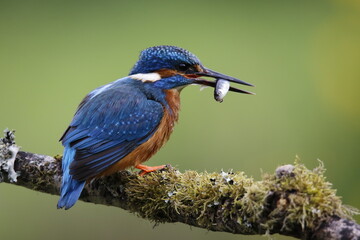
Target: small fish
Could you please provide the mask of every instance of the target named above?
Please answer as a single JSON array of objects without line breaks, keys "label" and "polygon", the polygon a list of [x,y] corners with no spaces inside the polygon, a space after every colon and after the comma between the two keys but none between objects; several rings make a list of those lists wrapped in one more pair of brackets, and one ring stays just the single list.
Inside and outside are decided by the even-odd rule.
[{"label": "small fish", "polygon": [[228,92],[230,88],[230,82],[226,80],[220,78],[216,80],[216,86],[214,92],[214,96],[215,100],[221,103]]}]

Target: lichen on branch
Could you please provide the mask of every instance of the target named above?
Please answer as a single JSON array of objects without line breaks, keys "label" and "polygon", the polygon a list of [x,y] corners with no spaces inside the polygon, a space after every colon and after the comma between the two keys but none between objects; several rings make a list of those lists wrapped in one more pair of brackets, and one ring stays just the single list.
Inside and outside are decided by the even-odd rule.
[{"label": "lichen on branch", "polygon": [[[5,129],[4,132],[4,138],[0,138],[0,169],[8,173],[8,178],[11,182],[15,182],[17,181],[18,173],[14,170],[14,166],[16,157],[17,154],[20,149],[20,147],[15,144],[15,137],[14,132],[16,131],[10,131],[9,129]],[[0,170],[0,181],[1,183],[3,180],[3,176]]]},{"label": "lichen on branch", "polygon": [[[85,188],[80,198],[83,201],[120,207],[157,223],[168,222],[180,222],[214,231],[229,232],[239,234],[273,234],[277,233],[303,239],[360,239],[360,226],[351,219],[354,214],[358,214],[357,210],[344,205],[324,175],[325,170],[322,161],[316,169],[310,170],[297,160],[293,165],[285,165],[277,168],[274,174],[263,174],[262,179],[257,181],[241,172],[228,172],[200,173],[193,171],[186,171],[182,173],[169,165],[163,170],[142,176],[129,171],[124,171],[92,181]],[[18,152],[14,166],[16,172],[21,172],[16,184],[32,189],[52,194],[59,194],[61,179],[61,156],[53,157],[25,152]],[[5,152],[12,144],[3,145],[1,151]],[[11,182],[5,178],[5,182]]]},{"label": "lichen on branch", "polygon": [[[345,219],[351,219],[352,215],[358,212],[354,209],[343,205],[340,197],[336,196],[336,192],[326,180],[323,174],[325,170],[322,163],[313,170],[309,170],[302,164],[296,161],[290,171],[273,174],[265,174],[262,181],[255,181],[241,172],[200,173],[193,171],[188,171],[181,173],[175,169],[170,169],[157,174],[150,174],[146,177],[134,179],[128,183],[127,193],[132,211],[136,212],[142,217],[161,222],[172,221],[195,219],[194,225],[217,231],[221,225],[228,228],[220,230],[236,233],[251,234],[279,231],[286,233],[291,231],[295,228],[304,231],[318,227],[320,223],[335,215]],[[228,221],[237,222],[229,228]]]}]

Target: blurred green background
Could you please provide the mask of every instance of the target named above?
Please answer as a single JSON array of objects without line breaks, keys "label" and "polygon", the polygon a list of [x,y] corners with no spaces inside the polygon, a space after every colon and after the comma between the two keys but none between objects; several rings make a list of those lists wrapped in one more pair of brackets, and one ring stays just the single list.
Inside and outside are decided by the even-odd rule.
[{"label": "blurred green background", "polygon": [[[62,152],[62,147],[58,140],[70,121],[79,102],[92,89],[127,75],[142,49],[151,46],[165,44],[183,47],[197,55],[205,66],[255,84],[256,88],[244,88],[256,92],[256,97],[229,93],[222,104],[213,101],[213,91],[208,88],[201,92],[197,86],[190,86],[182,92],[182,110],[179,122],[169,142],[148,164],[152,165],[170,163],[182,170],[215,171],[233,168],[259,180],[262,172],[273,172],[278,164],[292,163],[297,154],[309,169],[318,165],[317,159],[323,160],[327,169],[326,175],[345,203],[360,208],[359,172],[360,166],[360,4],[359,0],[307,1],[186,1],[8,1],[0,0],[0,129],[16,129],[17,143],[26,151],[54,155]],[[246,237],[223,233],[216,233],[179,224],[162,224],[158,227],[121,209],[79,202],[69,211],[56,210],[57,197],[6,184],[0,184],[0,231],[2,239],[156,239],[265,239],[259,236]],[[276,239],[289,239],[278,235]]]}]

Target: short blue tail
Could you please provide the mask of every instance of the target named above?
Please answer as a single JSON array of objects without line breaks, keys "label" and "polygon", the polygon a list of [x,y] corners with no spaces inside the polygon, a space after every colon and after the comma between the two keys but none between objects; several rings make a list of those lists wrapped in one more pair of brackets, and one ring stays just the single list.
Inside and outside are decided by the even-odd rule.
[{"label": "short blue tail", "polygon": [[72,178],[72,177],[69,172],[71,172],[70,171],[69,167],[74,158],[75,154],[75,149],[73,149],[69,147],[65,147],[62,162],[63,175],[62,182],[61,191],[61,195],[57,205],[57,208],[63,208],[68,209],[72,207],[76,202],[80,196],[85,184],[85,181],[78,181]]}]

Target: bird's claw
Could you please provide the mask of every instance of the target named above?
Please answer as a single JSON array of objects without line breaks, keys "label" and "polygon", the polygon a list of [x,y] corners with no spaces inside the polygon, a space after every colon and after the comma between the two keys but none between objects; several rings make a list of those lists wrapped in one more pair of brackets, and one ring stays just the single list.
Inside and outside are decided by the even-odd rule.
[{"label": "bird's claw", "polygon": [[140,176],[143,176],[148,173],[159,170],[163,169],[168,165],[152,166],[148,166],[140,164],[136,165],[135,168],[142,170],[139,173]]}]

